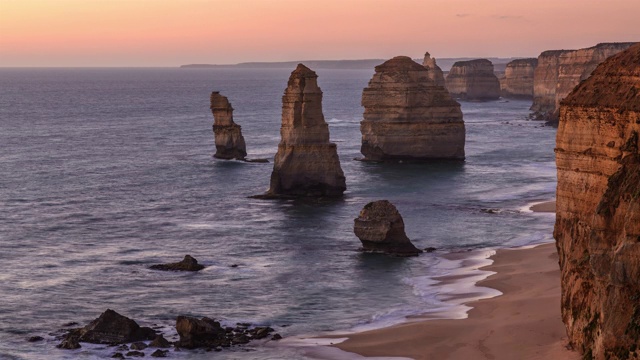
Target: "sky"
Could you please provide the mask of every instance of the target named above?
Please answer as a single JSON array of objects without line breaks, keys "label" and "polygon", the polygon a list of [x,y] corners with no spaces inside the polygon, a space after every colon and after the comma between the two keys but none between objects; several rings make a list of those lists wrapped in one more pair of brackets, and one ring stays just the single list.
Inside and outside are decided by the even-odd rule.
[{"label": "sky", "polygon": [[544,50],[585,48],[603,42],[640,41],[640,0],[314,0],[0,0],[0,67],[153,66],[176,66],[193,63],[225,64],[254,61],[282,61],[336,59],[384,59],[399,55],[419,58],[428,50],[435,58],[458,57],[535,57]]}]

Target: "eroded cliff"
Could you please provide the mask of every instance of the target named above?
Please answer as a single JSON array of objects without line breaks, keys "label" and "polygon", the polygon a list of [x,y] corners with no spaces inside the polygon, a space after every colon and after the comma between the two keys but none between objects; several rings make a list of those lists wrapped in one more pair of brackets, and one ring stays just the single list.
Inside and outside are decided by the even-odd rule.
[{"label": "eroded cliff", "polygon": [[589,77],[595,68],[607,58],[628,48],[635,43],[602,43],[590,48],[575,50],[555,50],[542,52],[538,59],[538,63],[534,75],[534,99],[531,109],[540,119],[553,120],[558,119],[558,112],[560,101],[566,97],[579,83]]},{"label": "eroded cliff", "polygon": [[270,188],[267,195],[271,197],[340,197],[346,189],[345,177],[340,165],[336,145],[330,142],[328,125],[325,121],[322,110],[322,90],[317,86],[317,74],[302,64],[298,64],[297,68],[292,72],[283,96],[281,138],[274,161],[274,168],[271,175]]},{"label": "eroded cliff", "polygon": [[466,100],[477,100],[481,101],[492,100],[497,100],[500,96],[500,84],[499,80],[495,74],[493,64],[488,59],[478,59],[467,61],[460,61],[455,63],[449,72],[446,78],[446,88],[453,97]]},{"label": "eroded cliff", "polygon": [[640,130],[640,44],[608,59],[595,70],[590,78],[578,85],[568,97],[561,102],[556,154],[558,174],[557,201],[557,213],[554,235],[559,253],[562,278],[562,316],[566,326],[569,339],[574,348],[582,352],[585,359],[640,359],[640,248],[640,153],[638,149],[638,134]]},{"label": "eroded cliff", "polygon": [[227,97],[221,95],[217,91],[211,93],[210,100],[210,106],[214,119],[213,129],[216,151],[214,157],[222,159],[233,159],[244,160],[247,154],[245,141],[241,131],[241,127],[233,122],[233,108]]},{"label": "eroded cliff", "polygon": [[446,84],[443,72],[440,67],[436,63],[436,59],[431,57],[430,53],[426,51],[423,61],[423,66],[427,69],[428,73],[428,78],[435,82],[435,84],[439,86],[446,87]]},{"label": "eroded cliff", "polygon": [[533,86],[534,72],[538,62],[537,58],[516,59],[507,64],[504,77],[500,81],[502,97],[509,98],[533,98]]},{"label": "eroded cliff", "polygon": [[362,142],[361,151],[366,160],[377,161],[400,160],[464,159],[465,128],[459,103],[453,100],[445,88],[436,84],[429,76],[429,71],[408,57],[399,56],[385,62],[375,68],[375,73],[362,95],[362,105],[365,109],[364,119],[361,123]]}]

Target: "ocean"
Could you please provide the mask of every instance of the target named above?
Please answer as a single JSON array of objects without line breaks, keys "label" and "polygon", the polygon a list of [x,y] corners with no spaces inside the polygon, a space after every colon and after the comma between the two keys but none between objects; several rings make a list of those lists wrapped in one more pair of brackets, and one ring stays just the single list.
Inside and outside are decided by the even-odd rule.
[{"label": "ocean", "polygon": [[[462,319],[467,309],[449,295],[461,293],[495,295],[495,290],[474,288],[474,283],[489,273],[476,270],[495,249],[552,242],[553,214],[528,212],[529,205],[554,198],[556,178],[554,159],[555,129],[528,120],[530,101],[461,102],[466,128],[465,163],[377,164],[354,161],[360,155],[361,94],[374,70],[318,70],[318,83],[324,93],[323,110],[347,180],[345,199],[326,203],[251,199],[267,190],[279,137],[282,97],[291,69],[80,68],[76,69],[0,69],[0,359],[91,359],[111,356],[115,349],[92,344],[75,351],[56,349],[55,333],[71,320],[83,325],[110,308],[146,326],[160,326],[170,340],[176,337],[173,327],[177,315],[207,316],[231,325],[242,321],[271,326],[286,339],[280,343],[264,342],[214,354],[216,359],[304,359],[310,356],[301,338],[387,326],[419,314]],[[382,199],[392,201],[403,216],[407,235],[418,248],[435,247],[437,251],[412,258],[397,258],[359,252],[360,243],[353,233],[353,221],[366,203]],[[216,160],[208,95],[215,90],[228,97],[234,108],[234,121],[241,125],[250,158],[270,158],[271,164]],[[149,265],[180,261],[188,253],[208,267],[195,274],[149,271]],[[171,352],[170,358],[209,359],[212,354],[201,351]],[[466,273],[467,279],[445,286],[434,277]],[[39,335],[46,340],[29,344],[27,337]]]}]

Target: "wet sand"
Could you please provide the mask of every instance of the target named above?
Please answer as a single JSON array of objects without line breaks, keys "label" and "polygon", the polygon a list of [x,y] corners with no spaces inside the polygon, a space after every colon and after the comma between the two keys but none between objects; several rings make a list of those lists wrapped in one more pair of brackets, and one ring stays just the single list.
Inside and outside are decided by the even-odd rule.
[{"label": "wet sand", "polygon": [[555,200],[553,201],[549,201],[541,203],[536,204],[530,207],[530,210],[534,212],[548,212],[552,213],[555,212],[556,208],[556,202]]}]

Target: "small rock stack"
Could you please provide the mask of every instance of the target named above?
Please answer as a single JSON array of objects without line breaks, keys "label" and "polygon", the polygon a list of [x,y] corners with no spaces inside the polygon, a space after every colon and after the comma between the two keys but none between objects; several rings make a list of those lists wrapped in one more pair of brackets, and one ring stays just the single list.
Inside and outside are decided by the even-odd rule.
[{"label": "small rock stack", "polygon": [[227,98],[218,92],[212,92],[210,99],[210,106],[214,119],[213,129],[216,148],[215,158],[224,159],[233,159],[244,160],[247,154],[245,141],[241,131],[241,127],[233,122],[233,108]]}]

